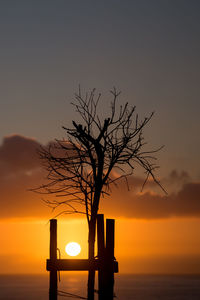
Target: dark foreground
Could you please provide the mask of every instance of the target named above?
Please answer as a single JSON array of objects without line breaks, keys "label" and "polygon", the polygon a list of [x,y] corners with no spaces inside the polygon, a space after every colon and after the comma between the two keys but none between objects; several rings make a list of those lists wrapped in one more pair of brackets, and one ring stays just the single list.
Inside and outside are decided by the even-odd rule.
[{"label": "dark foreground", "polygon": [[[200,300],[200,275],[182,275],[178,276],[172,275],[173,276],[165,275],[127,275],[119,274],[115,276],[115,293],[117,297],[114,299],[125,300],[154,300],[158,299],[165,300]],[[18,299],[23,300],[27,299],[32,300],[48,300],[48,274],[44,275],[0,275],[0,300],[13,300]],[[82,296],[86,296],[87,274],[83,273],[69,272],[71,273],[61,273],[61,281],[59,285],[60,294],[63,295],[62,291]],[[58,299],[72,299],[74,298],[64,296],[59,296]],[[95,299],[98,299],[97,295]]]}]

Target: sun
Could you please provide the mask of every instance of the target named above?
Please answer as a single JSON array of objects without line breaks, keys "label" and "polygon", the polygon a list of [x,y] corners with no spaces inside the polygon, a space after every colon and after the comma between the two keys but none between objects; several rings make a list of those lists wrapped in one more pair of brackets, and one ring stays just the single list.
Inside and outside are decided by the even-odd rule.
[{"label": "sun", "polygon": [[71,242],[67,244],[65,248],[66,253],[70,256],[76,256],[81,252],[81,248],[79,244],[75,242]]}]

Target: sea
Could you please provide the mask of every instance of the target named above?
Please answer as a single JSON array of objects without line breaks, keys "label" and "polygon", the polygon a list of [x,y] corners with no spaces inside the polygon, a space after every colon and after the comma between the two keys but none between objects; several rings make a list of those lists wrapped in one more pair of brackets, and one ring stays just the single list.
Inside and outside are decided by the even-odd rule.
[{"label": "sea", "polygon": [[[122,274],[117,274],[115,277],[115,299],[124,300],[200,300],[200,275],[144,275]],[[24,300],[48,300],[49,281],[48,274],[41,275],[0,275],[0,300],[13,300],[17,299]],[[87,274],[72,272],[61,272],[60,277],[60,281],[58,284],[58,299],[86,299]],[[98,300],[98,295],[96,291],[95,300]]]}]

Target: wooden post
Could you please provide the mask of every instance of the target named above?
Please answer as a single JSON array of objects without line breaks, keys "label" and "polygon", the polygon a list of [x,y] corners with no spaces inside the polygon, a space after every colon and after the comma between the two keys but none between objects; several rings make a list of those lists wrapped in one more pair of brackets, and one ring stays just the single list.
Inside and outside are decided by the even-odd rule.
[{"label": "wooden post", "polygon": [[113,222],[116,220],[112,219],[107,219],[106,222],[106,289],[106,299],[111,300],[113,300],[114,292],[113,294],[114,284],[114,227],[115,223]]},{"label": "wooden post", "polygon": [[98,299],[101,300],[105,300],[105,273],[105,243],[104,224],[104,215],[102,214],[98,214],[97,217],[97,239],[98,257],[99,262],[98,277],[98,290],[99,294]]},{"label": "wooden post", "polygon": [[[92,265],[93,271],[98,270],[99,288],[99,300],[113,300],[114,277],[114,273],[118,273],[118,262],[114,258],[114,219],[106,219],[106,247],[105,245],[104,222],[104,215],[97,215],[97,226],[98,248],[98,259],[92,260],[93,266]],[[50,281],[49,296],[49,300],[57,300],[57,271],[68,271],[77,270],[82,271],[91,270],[91,263],[90,259],[57,259],[57,219],[50,219],[50,259],[47,259],[47,263],[46,267],[47,271],[50,271]]]},{"label": "wooden post", "polygon": [[[50,222],[50,259],[52,262],[56,262],[57,258],[57,220],[55,219],[51,219]],[[49,296],[49,300],[57,300],[57,270],[58,269],[54,268],[50,271],[50,283]]]}]

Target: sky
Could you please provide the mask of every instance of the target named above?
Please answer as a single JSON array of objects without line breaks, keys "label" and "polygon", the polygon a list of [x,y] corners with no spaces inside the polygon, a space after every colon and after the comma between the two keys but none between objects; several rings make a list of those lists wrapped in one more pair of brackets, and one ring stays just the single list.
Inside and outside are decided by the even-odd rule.
[{"label": "sky", "polygon": [[[116,255],[123,273],[198,273],[200,264],[200,196],[200,171],[199,164],[200,142],[199,138],[200,84],[200,2],[195,0],[175,0],[171,1],[147,0],[121,1],[117,0],[101,1],[60,0],[56,1],[36,0],[2,0],[0,4],[0,36],[1,40],[0,57],[0,182],[1,198],[0,223],[4,233],[0,236],[0,242],[3,246],[0,250],[0,273],[21,272],[44,272],[48,251],[49,235],[48,220],[56,215],[42,202],[41,197],[27,190],[43,182],[44,173],[36,152],[40,144],[45,145],[56,138],[66,137],[62,126],[71,126],[71,121],[77,117],[71,104],[80,84],[83,93],[94,88],[103,95],[100,109],[103,114],[109,110],[111,98],[110,90],[115,86],[121,92],[119,104],[128,101],[131,106],[136,105],[138,114],[142,118],[154,111],[155,115],[144,132],[145,139],[151,149],[166,146],[158,154],[158,163],[160,167],[157,174],[169,195],[165,195],[149,182],[141,194],[140,190],[143,180],[143,172],[136,173],[130,179],[130,191],[122,184],[114,189],[111,197],[102,201],[101,210],[106,216],[116,218]],[[83,218],[60,218],[60,248],[71,239],[76,239],[83,245],[82,257],[87,256],[87,224]]]}]

